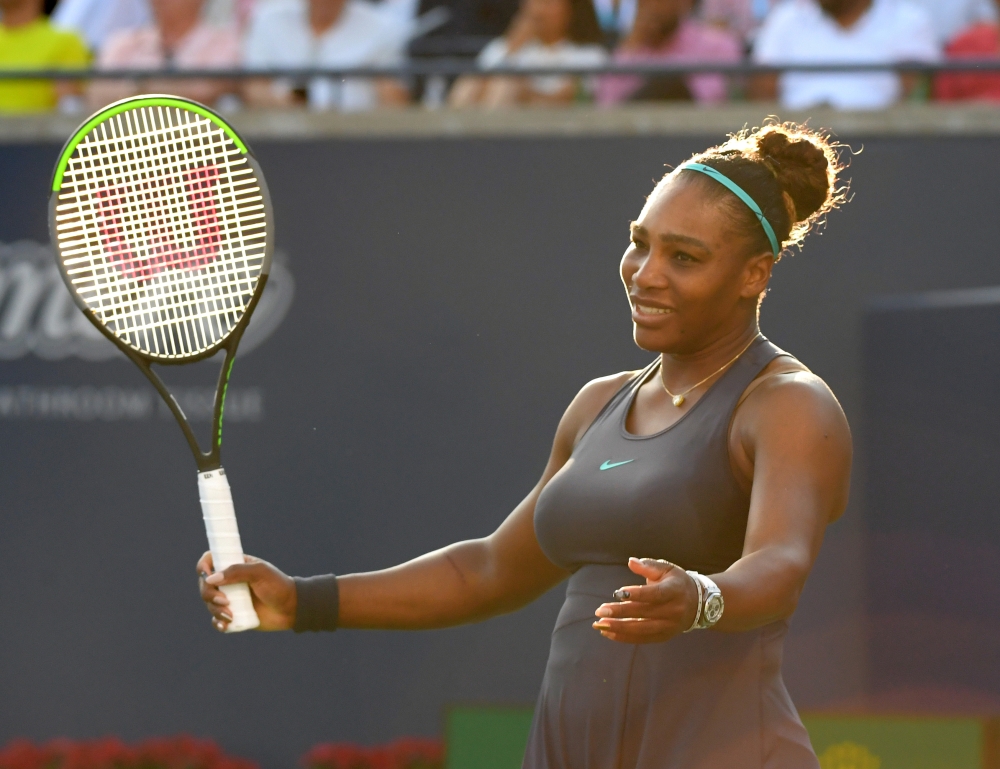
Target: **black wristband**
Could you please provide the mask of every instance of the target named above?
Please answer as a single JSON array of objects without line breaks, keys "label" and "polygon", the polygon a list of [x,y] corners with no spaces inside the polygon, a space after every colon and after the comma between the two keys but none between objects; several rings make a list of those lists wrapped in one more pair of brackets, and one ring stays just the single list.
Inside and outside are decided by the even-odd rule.
[{"label": "black wristband", "polygon": [[334,631],[338,628],[339,614],[339,589],[336,576],[332,574],[304,578],[300,577],[293,577],[297,593],[297,605],[295,621],[293,629],[297,633],[309,631]]}]

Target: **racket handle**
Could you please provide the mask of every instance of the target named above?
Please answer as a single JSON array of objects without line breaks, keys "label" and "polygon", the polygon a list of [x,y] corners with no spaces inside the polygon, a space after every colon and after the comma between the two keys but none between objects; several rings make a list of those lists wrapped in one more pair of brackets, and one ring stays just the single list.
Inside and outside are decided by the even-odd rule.
[{"label": "racket handle", "polygon": [[[239,534],[231,492],[224,469],[198,473],[199,495],[215,571],[221,571],[232,565],[244,563],[244,555]],[[231,633],[257,628],[260,622],[254,608],[248,585],[244,583],[221,586],[222,590],[229,600],[229,608],[233,618],[225,631]]]}]

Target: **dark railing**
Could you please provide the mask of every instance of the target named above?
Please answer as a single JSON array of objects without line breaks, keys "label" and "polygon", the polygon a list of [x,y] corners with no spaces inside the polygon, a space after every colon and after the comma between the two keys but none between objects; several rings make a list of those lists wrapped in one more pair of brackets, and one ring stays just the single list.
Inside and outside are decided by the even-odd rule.
[{"label": "dark railing", "polygon": [[473,75],[511,75],[515,76],[558,75],[592,76],[599,75],[645,75],[676,76],[712,73],[739,76],[778,74],[785,72],[806,73],[860,73],[892,72],[930,75],[942,73],[1000,73],[1000,59],[973,59],[935,63],[913,62],[855,64],[835,63],[785,65],[779,66],[746,63],[609,63],[601,66],[579,67],[520,67],[508,66],[482,69],[473,61],[459,58],[413,59],[396,67],[234,69],[34,69],[0,69],[0,80],[52,79],[57,80],[101,79],[181,79],[204,78],[237,79],[281,77],[301,80],[317,77],[345,78],[350,77],[417,77]]},{"label": "dark railing", "polygon": [[409,55],[413,57],[475,57],[494,39],[489,36],[457,35],[431,35],[416,38],[410,41],[408,48]]}]

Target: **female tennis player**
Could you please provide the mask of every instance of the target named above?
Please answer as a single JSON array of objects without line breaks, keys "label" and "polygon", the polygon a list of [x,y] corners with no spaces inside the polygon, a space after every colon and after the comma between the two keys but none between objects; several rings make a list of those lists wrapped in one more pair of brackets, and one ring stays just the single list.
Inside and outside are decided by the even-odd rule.
[{"label": "female tennis player", "polygon": [[483,539],[461,542],[381,572],[293,579],[256,558],[213,575],[209,553],[199,561],[201,595],[220,630],[230,618],[220,585],[249,582],[262,629],[329,630],[341,628],[420,629],[459,625],[519,609],[568,577],[567,597],[556,623],[524,766],[537,769],[814,769],[820,766],[781,678],[782,647],[788,624],[830,522],[840,516],[847,502],[852,449],[849,427],[836,398],[819,377],[760,335],[757,313],[777,259],[788,247],[798,244],[820,217],[842,201],[837,153],[824,137],[800,125],[773,125],[739,135],[679,166],[658,183],[632,227],[621,269],[639,347],[659,355],[646,368],[593,380],[575,397],[558,425],[549,461],[537,485],[494,533]]}]

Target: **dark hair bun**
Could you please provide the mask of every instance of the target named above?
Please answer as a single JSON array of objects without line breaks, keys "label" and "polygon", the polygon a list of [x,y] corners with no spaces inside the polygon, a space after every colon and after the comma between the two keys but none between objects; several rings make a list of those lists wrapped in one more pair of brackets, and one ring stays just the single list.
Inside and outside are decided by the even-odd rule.
[{"label": "dark hair bun", "polygon": [[[844,167],[840,159],[841,145],[831,142],[825,134],[800,124],[772,122],[754,130],[747,129],[731,135],[725,143],[693,156],[692,160],[712,167],[734,182],[756,202],[776,235],[781,252],[791,246],[800,246],[804,238],[823,217],[846,200],[847,185],[839,183],[839,175]],[[750,240],[750,248],[761,251],[773,249],[759,221],[752,211],[723,186],[697,173],[688,174],[689,181],[703,186],[705,194],[715,197],[729,206],[734,223]],[[664,177],[660,184],[669,183],[676,171]]]},{"label": "dark hair bun", "polygon": [[788,194],[794,206],[794,223],[806,220],[821,209],[834,192],[836,181],[835,164],[837,159],[828,157],[829,145],[825,139],[814,134],[804,134],[790,126],[770,125],[759,130],[753,135],[760,158],[774,174],[783,192]]}]

